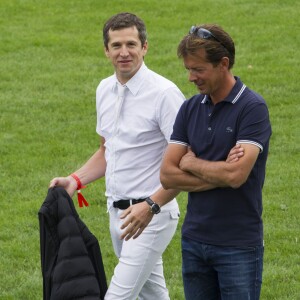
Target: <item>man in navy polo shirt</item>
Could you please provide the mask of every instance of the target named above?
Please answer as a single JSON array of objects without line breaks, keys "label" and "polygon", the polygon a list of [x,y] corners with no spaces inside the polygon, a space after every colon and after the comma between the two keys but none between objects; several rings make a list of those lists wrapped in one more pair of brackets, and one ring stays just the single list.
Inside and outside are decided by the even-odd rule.
[{"label": "man in navy polo shirt", "polygon": [[[271,128],[267,106],[262,97],[250,89],[238,78],[231,73],[235,57],[235,49],[233,39],[220,27],[211,23],[199,26],[193,26],[188,34],[183,38],[178,47],[178,56],[183,59],[184,65],[189,74],[189,80],[195,84],[200,92],[184,103],[177,116],[170,142],[166,151],[161,169],[161,181],[165,189],[174,188],[189,192],[186,217],[182,229],[182,269],[185,295],[186,299],[223,299],[240,300],[259,299],[262,280],[263,252],[262,195]],[[232,147],[237,144],[244,149],[244,155],[231,163],[226,162],[226,158]]]}]

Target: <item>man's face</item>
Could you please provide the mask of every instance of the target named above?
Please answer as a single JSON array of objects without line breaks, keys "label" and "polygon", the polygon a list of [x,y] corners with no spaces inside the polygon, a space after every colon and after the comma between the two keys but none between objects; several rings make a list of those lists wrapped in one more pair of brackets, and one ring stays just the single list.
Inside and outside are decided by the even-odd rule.
[{"label": "man's face", "polygon": [[114,30],[116,31],[109,30],[109,40],[107,49],[105,49],[106,56],[110,59],[115,69],[118,80],[123,84],[132,78],[139,69],[143,62],[143,57],[146,55],[148,46],[147,42],[142,46],[138,35],[138,31],[136,27],[125,28],[120,30]]},{"label": "man's face", "polygon": [[219,65],[215,66],[211,63],[206,60],[205,49],[201,49],[197,52],[197,56],[188,56],[183,58],[185,68],[189,71],[189,81],[193,82],[197,87],[201,94],[214,95],[218,90],[220,86],[221,79],[222,73]]}]

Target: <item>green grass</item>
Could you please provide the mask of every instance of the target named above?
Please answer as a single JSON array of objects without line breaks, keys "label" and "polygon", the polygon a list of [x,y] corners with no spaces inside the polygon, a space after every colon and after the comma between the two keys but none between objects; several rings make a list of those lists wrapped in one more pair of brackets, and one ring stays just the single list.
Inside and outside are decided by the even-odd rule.
[{"label": "green grass", "polygon": [[[144,19],[148,28],[150,47],[145,61],[149,67],[176,82],[188,98],[197,91],[187,80],[187,75],[176,55],[176,48],[180,40],[194,23],[218,23],[230,32],[236,43],[236,64],[233,70],[247,85],[263,95],[268,104],[273,128],[264,193],[265,257],[262,294],[261,299],[273,300],[299,300],[300,283],[299,220],[299,99],[300,90],[299,55],[300,37],[299,32],[300,24],[299,19],[300,3],[292,0],[265,0],[247,1],[240,0],[188,1],[172,0],[132,1],[122,2],[114,0],[63,1],[59,0],[1,0],[0,5],[0,53],[1,61],[0,84],[0,182],[0,299],[42,299],[42,283],[39,248],[39,230],[37,213],[46,195],[49,181],[53,176],[66,175],[81,165],[98,147],[99,139],[95,131],[95,88],[101,79],[111,74],[112,68],[104,55],[101,35],[104,21],[113,14],[122,11],[134,12]],[[79,210],[80,216],[99,240],[109,280],[116,262],[109,237],[103,179],[87,187],[84,193],[92,206]],[[165,274],[172,299],[184,300],[181,275],[180,230],[185,211],[186,197],[184,193],[179,196],[182,217],[175,236],[164,255]]]}]

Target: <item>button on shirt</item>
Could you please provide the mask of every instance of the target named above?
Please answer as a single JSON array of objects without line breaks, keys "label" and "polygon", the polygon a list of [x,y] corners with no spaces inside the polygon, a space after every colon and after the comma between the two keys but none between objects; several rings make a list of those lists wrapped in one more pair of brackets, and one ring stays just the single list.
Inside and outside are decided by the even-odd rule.
[{"label": "button on shirt", "polygon": [[[160,186],[159,174],[162,157],[169,140],[177,113],[185,98],[175,84],[165,78],[150,70],[143,64],[137,73],[122,88],[115,74],[101,81],[96,92],[97,126],[96,130],[99,135],[105,137],[105,156],[107,164],[105,177],[106,183],[106,195],[109,201],[108,208],[112,205],[112,202],[122,199],[138,199],[145,198],[153,194]],[[120,93],[123,88],[124,98],[120,97]],[[173,201],[165,206],[172,205]]]}]

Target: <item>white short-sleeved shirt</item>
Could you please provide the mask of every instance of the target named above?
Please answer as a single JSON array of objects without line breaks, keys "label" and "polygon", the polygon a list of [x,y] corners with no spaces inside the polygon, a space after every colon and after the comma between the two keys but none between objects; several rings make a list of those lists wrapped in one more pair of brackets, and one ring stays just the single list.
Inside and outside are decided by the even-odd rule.
[{"label": "white short-sleeved shirt", "polygon": [[[115,74],[101,81],[97,88],[96,95],[97,125],[96,130],[99,135],[105,137],[105,154],[107,165],[105,177],[106,183],[106,195],[109,200],[108,209],[113,201],[124,199],[138,199],[145,198],[153,194],[160,186],[159,172],[163,154],[170,138],[177,113],[185,97],[174,83],[150,70],[143,64],[137,73],[127,83],[123,103],[118,100],[118,87],[119,83]],[[176,201],[172,201],[163,207],[177,205]]]}]

